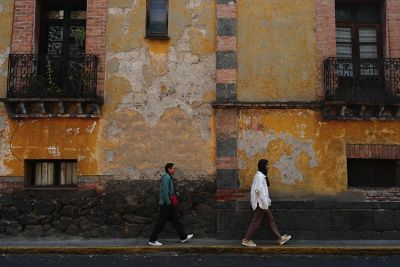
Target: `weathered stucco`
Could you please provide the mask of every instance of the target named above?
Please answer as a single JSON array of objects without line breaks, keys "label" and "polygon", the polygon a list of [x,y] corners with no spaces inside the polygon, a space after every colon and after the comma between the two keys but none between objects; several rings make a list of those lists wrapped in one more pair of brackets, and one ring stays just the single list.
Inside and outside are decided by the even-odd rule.
[{"label": "weathered stucco", "polygon": [[205,0],[169,1],[169,24],[169,40],[157,40],[145,39],[145,1],[121,1],[116,0],[108,2],[107,55],[106,70],[107,74],[104,111],[104,117],[101,123],[101,137],[100,146],[104,152],[99,159],[102,173],[125,177],[130,179],[155,178],[157,173],[165,162],[174,161],[185,176],[197,178],[215,173],[215,149],[213,115],[211,104],[215,95],[214,75],[215,69],[215,0]]},{"label": "weathered stucco", "polygon": [[0,25],[2,25],[0,28],[0,37],[1,35],[0,42],[0,96],[4,96],[6,92],[7,72],[7,61],[8,55],[10,51],[10,42],[11,34],[12,26],[11,28],[12,22],[13,1],[2,0],[0,3]]},{"label": "weathered stucco", "polygon": [[[12,27],[13,1],[1,0],[0,3],[0,45],[0,97],[5,97],[7,88],[7,75],[8,57],[10,50],[10,44]],[[7,156],[8,152],[8,144],[9,134],[7,114],[4,105],[0,105],[0,148],[2,152],[0,155],[0,176],[7,172],[6,168],[4,164],[4,160]]]},{"label": "weathered stucco", "polygon": [[244,110],[240,111],[239,126],[238,153],[240,165],[240,175],[241,187],[250,188],[252,179],[257,168],[257,163],[260,158],[267,158],[270,162],[271,191],[280,195],[295,197],[315,195],[331,195],[347,190],[346,144],[398,144],[400,140],[397,122],[382,122],[373,121],[321,122],[320,113],[310,110],[271,110],[267,111],[255,110]]},{"label": "weathered stucco", "polygon": [[10,121],[10,132],[8,138],[9,143],[3,146],[3,150],[4,164],[6,168],[3,175],[22,176],[24,175],[23,159],[78,159],[77,175],[94,175],[98,174],[97,163],[98,153],[97,149],[98,135],[98,122],[94,120],[68,119],[55,119],[48,119]]},{"label": "weathered stucco", "polygon": [[256,102],[261,101],[307,101],[315,99],[317,82],[316,58],[317,54],[315,36],[315,11],[314,0],[255,0],[251,1],[243,0],[238,0],[238,31],[237,35],[238,51],[238,85],[237,94],[240,101]]}]

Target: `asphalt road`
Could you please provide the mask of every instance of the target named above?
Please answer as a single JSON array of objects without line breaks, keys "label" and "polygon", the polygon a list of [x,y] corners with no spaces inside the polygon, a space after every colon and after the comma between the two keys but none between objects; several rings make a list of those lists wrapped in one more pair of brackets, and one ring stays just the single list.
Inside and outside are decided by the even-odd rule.
[{"label": "asphalt road", "polygon": [[156,266],[169,267],[187,267],[198,266],[219,267],[223,266],[236,267],[257,267],[294,266],[298,267],[307,266],[339,267],[346,266],[352,267],[361,266],[365,267],[374,266],[384,267],[388,266],[392,267],[399,266],[400,260],[400,255],[390,256],[374,256],[368,257],[364,256],[318,255],[314,256],[300,255],[206,255],[180,255],[168,253],[167,254],[127,255],[91,255],[31,254],[4,254],[0,256],[0,267],[49,267],[53,266],[62,267],[122,267],[129,266],[152,267]]}]

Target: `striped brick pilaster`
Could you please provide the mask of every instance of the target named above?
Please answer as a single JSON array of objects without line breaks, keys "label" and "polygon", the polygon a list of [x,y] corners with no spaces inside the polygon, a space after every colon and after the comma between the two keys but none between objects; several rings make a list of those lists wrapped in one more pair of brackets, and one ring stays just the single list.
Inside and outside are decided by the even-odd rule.
[{"label": "striped brick pilaster", "polygon": [[[237,59],[236,36],[237,32],[236,7],[236,0],[216,0],[217,12],[216,16],[217,32],[216,67],[216,103],[236,102],[237,64]],[[225,199],[233,200],[237,198],[236,192],[239,187],[239,183],[237,157],[237,127],[238,109],[232,109],[216,108],[217,146],[217,191],[216,195],[218,200],[227,200]]]},{"label": "striped brick pilaster", "polygon": [[217,38],[216,61],[216,94],[217,102],[232,102],[236,101],[237,66],[236,43],[236,34],[237,32],[236,27],[237,23],[236,14],[236,0],[217,0],[217,13],[216,17],[217,29]]}]

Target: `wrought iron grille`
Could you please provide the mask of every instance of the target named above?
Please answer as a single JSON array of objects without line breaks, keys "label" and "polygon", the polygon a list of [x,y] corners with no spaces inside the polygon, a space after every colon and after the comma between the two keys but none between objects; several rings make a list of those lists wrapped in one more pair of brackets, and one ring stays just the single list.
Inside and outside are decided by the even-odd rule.
[{"label": "wrought iron grille", "polygon": [[9,98],[79,98],[96,97],[98,58],[94,55],[52,55],[30,54],[9,54],[9,66],[7,96]]},{"label": "wrought iron grille", "polygon": [[370,59],[355,60],[350,58],[329,58],[324,61],[324,87],[326,100],[353,102],[380,102],[389,103],[400,102],[400,58]]}]

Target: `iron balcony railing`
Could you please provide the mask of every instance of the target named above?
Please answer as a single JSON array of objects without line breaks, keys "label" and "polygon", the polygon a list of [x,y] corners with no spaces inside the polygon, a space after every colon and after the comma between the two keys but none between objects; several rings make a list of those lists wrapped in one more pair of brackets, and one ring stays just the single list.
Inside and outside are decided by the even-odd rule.
[{"label": "iron balcony railing", "polygon": [[350,103],[382,102],[385,103],[400,103],[400,58],[368,59],[355,60],[350,58],[329,58],[324,61],[324,81],[325,99],[329,101],[344,101]]},{"label": "iron balcony railing", "polygon": [[98,58],[94,55],[86,55],[82,54],[76,55],[53,55],[31,54],[9,54],[9,66],[7,92],[7,98],[91,98],[97,96],[97,80]]}]

